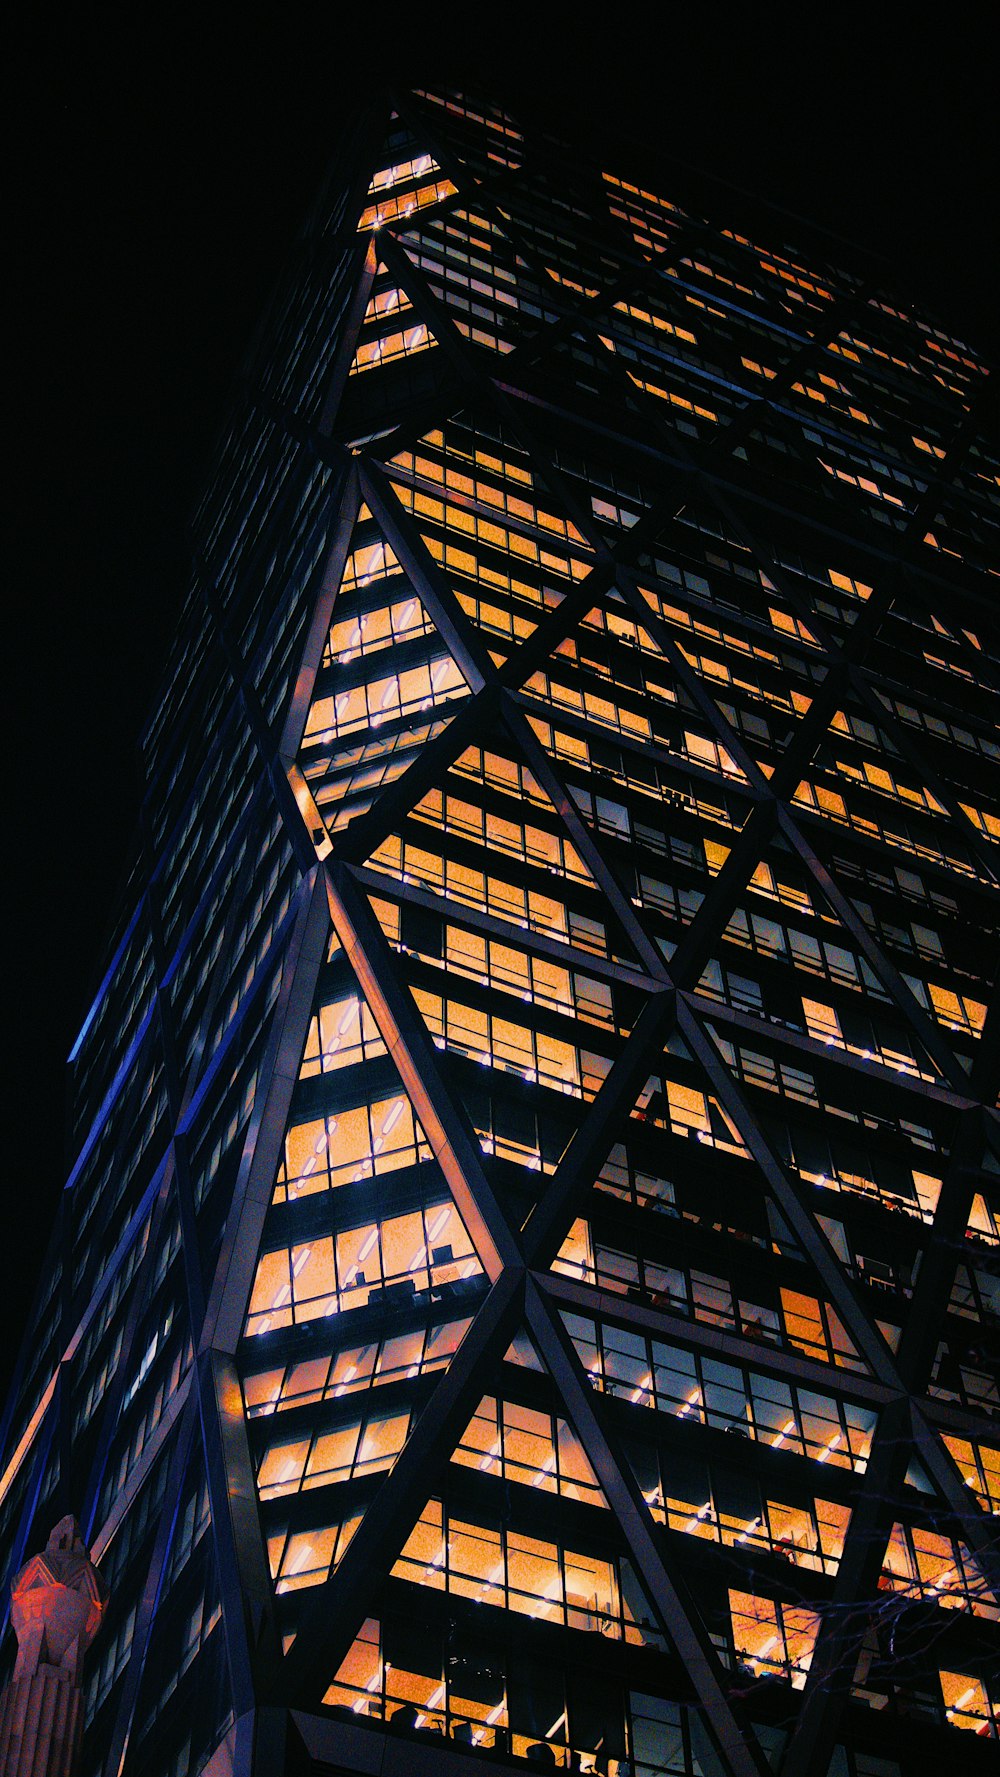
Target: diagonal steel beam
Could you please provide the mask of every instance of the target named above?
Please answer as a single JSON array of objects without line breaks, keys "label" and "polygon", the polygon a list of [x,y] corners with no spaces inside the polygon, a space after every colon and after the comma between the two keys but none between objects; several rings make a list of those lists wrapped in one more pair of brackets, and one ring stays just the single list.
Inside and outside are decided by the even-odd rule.
[{"label": "diagonal steel beam", "polygon": [[437,1484],[442,1471],[484,1393],[488,1392],[493,1366],[500,1360],[517,1330],[524,1314],[524,1275],[522,1267],[501,1270],[450,1363],[437,1382],[392,1469],[378,1487],[339,1565],[327,1580],[309,1593],[295,1640],[272,1684],[283,1702],[307,1708],[322,1700],[365,1617],[371,1613],[381,1584]]},{"label": "diagonal steel beam", "polygon": [[775,1200],[835,1306],[860,1353],[875,1375],[896,1393],[905,1391],[889,1346],[861,1304],[851,1282],[822,1230],[770,1147],[729,1069],[723,1064],[705,1030],[685,1000],[678,999],[678,1025],[684,1039],[710,1081],[714,1093],[733,1122],[762,1173]]},{"label": "diagonal steel beam", "polygon": [[947,1309],[959,1259],[966,1257],[965,1233],[976,1187],[972,1170],[977,1152],[981,1152],[983,1116],[980,1107],[972,1106],[959,1118],[932,1225],[926,1237],[898,1355],[900,1368],[914,1395],[925,1395],[930,1387],[938,1342],[947,1327]]},{"label": "diagonal steel beam", "polygon": [[671,975],[679,989],[691,987],[699,980],[705,964],[724,937],[728,922],[757,865],[766,857],[775,830],[776,804],[768,799],[754,806],[717,875],[711,880],[703,902],[691,924],[684,933],[671,960]]},{"label": "diagonal steel beam", "polygon": [[197,1420],[197,1395],[192,1389],[173,1439],[162,1505],[133,1629],[129,1652],[103,1767],[109,1777],[122,1777],[151,1634],[160,1598],[163,1579],[172,1546],[181,1504],[181,1496]]},{"label": "diagonal steel beam", "polygon": [[662,981],[652,979],[643,969],[616,958],[609,958],[595,951],[582,951],[563,938],[557,938],[541,928],[526,930],[519,924],[484,910],[481,906],[451,899],[448,895],[417,887],[413,882],[401,883],[382,874],[378,869],[351,863],[351,873],[355,881],[370,895],[389,897],[440,916],[444,910],[470,929],[496,941],[525,947],[535,954],[545,956],[569,969],[585,968],[587,973],[609,984],[630,987],[642,994],[651,995],[664,991]]},{"label": "diagonal steel beam", "polygon": [[628,897],[624,894],[598,846],[591,831],[560,779],[545,749],[538,740],[523,711],[508,694],[503,693],[504,719],[535,777],[559,814],[574,845],[632,945],[642,965],[652,977],[667,986],[671,985],[671,978],[661,953],[648,937]]},{"label": "diagonal steel beam", "polygon": [[944,1079],[965,1099],[969,1095],[969,1080],[937,1024],[923,1009],[883,948],[876,944],[848,898],[820,859],[789,809],[783,806],[777,815],[781,831],[812,875],[823,896],[868,963]]},{"label": "diagonal steel beam", "polygon": [[325,866],[331,919],[382,1037],[433,1151],[489,1280],[495,1283],[505,1265],[518,1268],[522,1262],[517,1238],[483,1168],[478,1143],[464,1113],[454,1104],[444,1082],[436,1052],[368,900],[346,867],[330,859]]},{"label": "diagonal steel beam", "polygon": [[[860,1401],[877,1410],[899,1396],[877,1379],[854,1372],[841,1384],[839,1374],[833,1384],[829,1367],[793,1349],[766,1346],[737,1332],[668,1311],[553,1271],[544,1275],[544,1293],[568,1311],[615,1322],[638,1333],[674,1342],[699,1353],[779,1377],[811,1391],[829,1392]],[[536,1267],[534,1274],[540,1288],[543,1282]]]},{"label": "diagonal steel beam", "polygon": [[862,1486],[853,1508],[832,1596],[822,1607],[820,1625],[798,1714],[780,1769],[782,1777],[814,1777],[815,1773],[827,1771],[861,1646],[879,1597],[877,1585],[899,1493],[909,1460],[910,1448],[907,1401],[899,1399],[886,1405],[881,1413]]},{"label": "diagonal steel beam", "polygon": [[644,1004],[635,1026],[572,1139],[551,1180],[528,1217],[522,1238],[527,1263],[534,1268],[546,1267],[554,1259],[576,1213],[619,1134],[653,1065],[660,1059],[675,1018],[675,995],[671,989],[661,990]]},{"label": "diagonal steel beam", "polygon": [[478,628],[462,609],[412,519],[400,502],[387,475],[373,460],[365,464],[361,472],[361,492],[399,562],[425,606],[435,626],[463,674],[472,692],[477,692],[497,674]]},{"label": "diagonal steel beam", "polygon": [[341,862],[360,864],[369,859],[383,841],[420,801],[427,791],[442,784],[451,766],[465,749],[481,740],[494,722],[499,708],[499,690],[494,684],[487,684],[479,694],[450,706],[456,713],[447,720],[444,728],[420,749],[402,773],[379,790],[370,808],[355,818],[345,830],[336,834],[332,850]]},{"label": "diagonal steel beam", "polygon": [[765,1777],[768,1767],[748,1723],[739,1720],[728,1695],[715,1650],[683,1581],[669,1569],[658,1532],[625,1457],[616,1448],[598,1414],[591,1388],[583,1376],[577,1355],[559,1317],[529,1273],[526,1289],[527,1326],[551,1375],[569,1419],[581,1441],[662,1626],[684,1664],[705,1715],[706,1724],[729,1777]]},{"label": "diagonal steel beam", "polygon": [[287,705],[277,752],[286,769],[294,764],[300,747],[317,674],[319,670],[360,507],[361,497],[356,466],[352,461],[344,477],[337,517],[324,564],[304,646],[301,652],[295,684]]},{"label": "diagonal steel beam", "polygon": [[913,1444],[919,1458],[945,1504],[961,1538],[974,1556],[994,1597],[1000,1600],[1000,1538],[995,1517],[977,1506],[955,1462],[936,1429],[928,1421],[918,1400],[912,1399],[910,1405]]},{"label": "diagonal steel beam", "polygon": [[324,879],[316,866],[300,887],[297,915],[287,944],[282,982],[236,1184],[204,1318],[196,1340],[197,1391],[202,1442],[212,1515],[228,1657],[236,1702],[250,1708],[259,1674],[281,1660],[274,1619],[274,1594],[265,1550],[242,1395],[234,1361],[245,1320],[315,992],[330,930]]},{"label": "diagonal steel beam", "polygon": [[299,904],[284,963],[283,978],[248,1131],[233,1200],[210,1292],[200,1343],[230,1356],[236,1351],[243,1329],[265,1220],[271,1201],[288,1117],[308,1029],[317,979],[324,958],[330,927],[325,884],[320,867],[316,865],[299,889]]}]

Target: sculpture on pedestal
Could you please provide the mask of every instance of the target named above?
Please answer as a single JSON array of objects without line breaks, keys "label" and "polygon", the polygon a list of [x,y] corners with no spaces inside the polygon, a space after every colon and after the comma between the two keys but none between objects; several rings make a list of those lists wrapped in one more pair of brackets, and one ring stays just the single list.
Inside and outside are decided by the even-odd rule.
[{"label": "sculpture on pedestal", "polygon": [[55,1526],[42,1553],[32,1556],[15,1577],[12,1587],[11,1618],[19,1646],[13,1677],[0,1699],[0,1770],[4,1777],[71,1777],[82,1731],[82,1701],[81,1680],[83,1659],[100,1626],[108,1593],[82,1539],[76,1519],[67,1515]]}]

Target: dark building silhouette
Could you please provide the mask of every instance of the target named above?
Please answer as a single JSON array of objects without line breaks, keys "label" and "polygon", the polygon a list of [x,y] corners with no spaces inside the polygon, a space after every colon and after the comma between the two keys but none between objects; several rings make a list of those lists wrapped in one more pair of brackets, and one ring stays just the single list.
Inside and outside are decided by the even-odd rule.
[{"label": "dark building silhouette", "polygon": [[86,1672],[81,1777],[564,1769],[621,1777],[885,1777],[995,1769],[1000,1687],[998,1140],[998,452],[986,429],[987,367],[836,241],[684,171],[664,197],[593,158],[601,139],[570,149],[479,100],[425,92],[370,106],[348,135],[248,366],[200,514],[188,601],[142,744],[143,820],[103,979],[72,1055],[72,1171],[4,1423],[2,1570],[16,1573],[61,1513],[75,1512],[111,1596]]}]

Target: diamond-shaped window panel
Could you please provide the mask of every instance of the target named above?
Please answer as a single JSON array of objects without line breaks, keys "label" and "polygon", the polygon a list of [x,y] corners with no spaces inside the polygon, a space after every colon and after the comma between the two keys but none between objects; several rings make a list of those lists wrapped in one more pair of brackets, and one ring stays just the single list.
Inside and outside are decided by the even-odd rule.
[{"label": "diamond-shaped window panel", "polygon": [[469,695],[469,685],[382,531],[363,507],[333,605],[331,622],[304,723],[298,764],[327,828],[337,832],[370,806],[380,789],[404,771],[414,753],[445,726],[449,706]]}]

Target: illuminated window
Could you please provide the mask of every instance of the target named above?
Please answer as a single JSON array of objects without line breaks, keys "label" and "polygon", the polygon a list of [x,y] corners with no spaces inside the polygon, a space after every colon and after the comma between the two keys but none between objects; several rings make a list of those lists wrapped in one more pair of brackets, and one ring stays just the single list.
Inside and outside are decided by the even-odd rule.
[{"label": "illuminated window", "polygon": [[291,1128],[286,1136],[284,1161],[275,1190],[275,1202],[291,1201],[308,1194],[411,1165],[430,1157],[430,1151],[406,1096],[396,1094],[369,1104],[364,1103]]},{"label": "illuminated window", "polygon": [[726,1430],[731,1429],[778,1448],[790,1448],[819,1463],[865,1471],[877,1415],[868,1408],[758,1372],[746,1370],[606,1323],[596,1323],[583,1316],[564,1314],[564,1321],[593,1387],[637,1405]]},{"label": "illuminated window", "polygon": [[286,1409],[330,1399],[407,1378],[427,1374],[447,1366],[470,1324],[468,1318],[439,1324],[362,1345],[342,1347],[330,1355],[309,1358],[287,1366],[249,1375],[243,1384],[248,1417],[267,1416]]},{"label": "illuminated window", "polygon": [[278,1594],[322,1583],[341,1559],[360,1521],[360,1516],[342,1522],[289,1535],[283,1533],[268,1539],[268,1552],[275,1589]]},{"label": "illuminated window", "polygon": [[648,1624],[648,1607],[626,1562],[571,1551],[562,1545],[523,1534],[509,1527],[489,1528],[444,1513],[440,1503],[431,1500],[392,1570],[395,1577],[532,1617],[639,1645],[662,1645],[662,1636]]},{"label": "illuminated window", "polygon": [[457,665],[450,655],[438,655],[425,663],[355,685],[333,695],[317,697],[310,709],[303,738],[304,744],[333,740],[364,727],[375,727],[416,711],[422,711],[468,693],[468,687]]},{"label": "illuminated window", "polygon": [[973,1732],[985,1738],[998,1738],[998,1721],[997,1706],[980,1679],[974,1676],[941,1670],[939,1675],[946,1719],[951,1726]]},{"label": "illuminated window", "polygon": [[[318,1015],[311,1018],[300,1074],[300,1078],[308,1078],[384,1054],[385,1048],[367,1004],[356,996],[351,995],[322,1006]],[[308,1173],[299,1176],[310,1176],[316,1170],[314,1165]]]},{"label": "illuminated window", "polygon": [[368,1420],[349,1423],[333,1431],[316,1433],[311,1439],[272,1444],[264,1456],[256,1479],[261,1500],[336,1483],[389,1468],[405,1441],[409,1424],[409,1413],[368,1416]]},{"label": "illuminated window", "polygon": [[386,1301],[385,1291],[394,1290],[400,1307],[420,1292],[440,1291],[475,1277],[481,1270],[463,1224],[452,1204],[438,1202],[416,1211],[267,1252],[259,1259],[246,1329],[249,1335],[261,1335],[282,1327]]},{"label": "illuminated window", "polygon": [[755,1677],[766,1674],[790,1679],[793,1687],[800,1689],[805,1683],[819,1622],[815,1613],[750,1593],[730,1590],[729,1597],[734,1648],[737,1660]]},{"label": "illuminated window", "polygon": [[452,1461],[486,1474],[501,1476],[506,1480],[547,1492],[557,1492],[571,1498],[603,1503],[600,1489],[578,1438],[564,1419],[508,1401],[485,1396],[452,1456]]},{"label": "illuminated window", "polygon": [[[435,167],[426,155],[419,160],[405,164],[409,170],[400,172],[401,179],[406,181],[403,190],[389,192],[393,181],[392,176],[398,169],[391,169],[382,176],[386,182],[381,196],[363,209],[357,225],[359,232],[379,228],[403,220],[419,210],[436,203],[455,193],[457,187],[446,178],[436,180],[427,176]],[[430,162],[425,172],[417,173],[414,169],[425,161]]]}]

